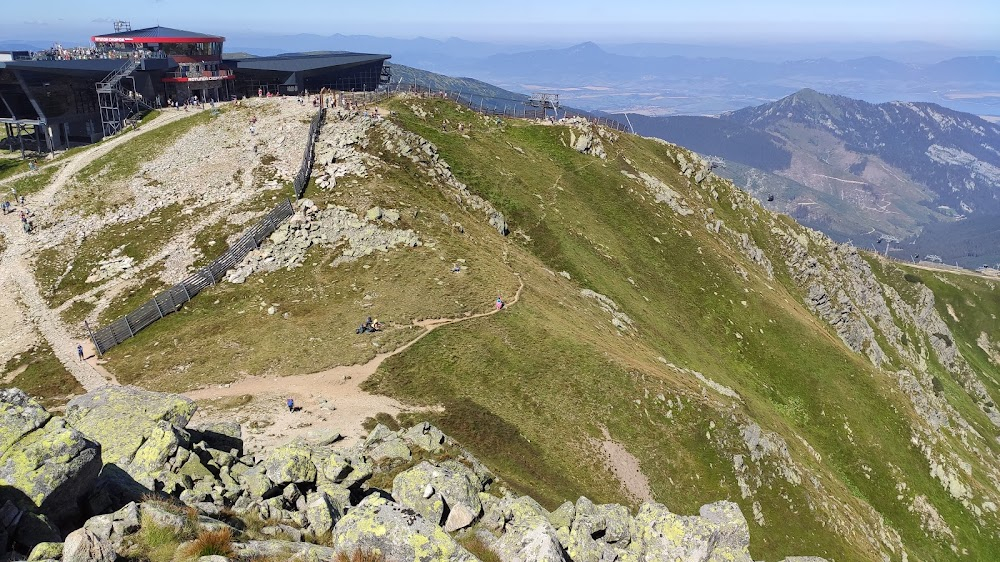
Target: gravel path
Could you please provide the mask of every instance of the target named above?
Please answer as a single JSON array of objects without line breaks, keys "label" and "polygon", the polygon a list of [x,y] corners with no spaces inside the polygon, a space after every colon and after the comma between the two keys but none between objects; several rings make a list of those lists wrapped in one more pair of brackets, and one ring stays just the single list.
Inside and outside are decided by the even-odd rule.
[{"label": "gravel path", "polygon": [[[61,320],[57,311],[50,309],[40,295],[29,259],[38,242],[34,235],[25,234],[21,227],[18,204],[13,213],[0,217],[0,229],[6,249],[0,256],[0,310],[4,311],[0,329],[14,331],[3,336],[4,349],[0,353],[0,360],[5,361],[11,356],[24,351],[35,339],[36,333],[48,343],[59,360],[88,392],[116,381],[92,362],[82,362],[77,359],[76,347],[81,344],[90,349],[89,342],[74,337]],[[158,117],[137,132],[129,131],[106,142],[84,151],[66,160],[48,165],[62,167],[48,186],[28,199],[26,205],[36,217],[44,217],[51,208],[58,192],[74,174],[98,157],[127,142],[137,134],[154,129],[179,119],[184,115],[166,113]],[[50,235],[61,238],[64,234],[57,232]]]},{"label": "gravel path", "polygon": [[[249,425],[251,429],[243,434],[248,450],[264,450],[300,437],[311,440],[324,439],[336,431],[345,438],[339,443],[346,447],[366,433],[361,423],[381,412],[395,414],[412,409],[392,398],[368,393],[360,387],[388,358],[404,352],[437,328],[495,314],[502,310],[493,309],[487,312],[463,317],[425,320],[412,324],[425,328],[424,332],[406,344],[390,352],[379,354],[364,364],[339,366],[316,373],[278,377],[248,377],[231,384],[200,389],[184,393],[190,398],[201,401],[247,396],[253,396],[253,403],[239,407],[241,413],[249,416],[244,425]],[[225,409],[214,411],[208,408],[202,408],[197,411],[193,424],[217,420],[232,420],[234,412]],[[521,285],[502,311],[517,303],[525,284],[519,279]],[[285,405],[285,398],[293,398],[299,411],[289,413]],[[261,431],[252,429],[255,421],[267,426]]]}]

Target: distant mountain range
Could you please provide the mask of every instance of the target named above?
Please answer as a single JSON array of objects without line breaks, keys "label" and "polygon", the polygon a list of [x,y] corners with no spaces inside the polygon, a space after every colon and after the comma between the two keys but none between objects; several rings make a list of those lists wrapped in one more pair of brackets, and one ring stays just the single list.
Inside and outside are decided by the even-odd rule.
[{"label": "distant mountain range", "polygon": [[722,159],[723,165],[717,171],[758,196],[766,204],[835,237],[877,247],[897,239],[896,251],[908,254],[932,254],[970,267],[1000,261],[1000,250],[995,243],[1000,229],[1000,126],[973,115],[953,111],[932,103],[895,102],[876,104],[806,89],[777,101],[712,117],[650,117],[630,114],[627,119],[639,134],[658,137]]}]

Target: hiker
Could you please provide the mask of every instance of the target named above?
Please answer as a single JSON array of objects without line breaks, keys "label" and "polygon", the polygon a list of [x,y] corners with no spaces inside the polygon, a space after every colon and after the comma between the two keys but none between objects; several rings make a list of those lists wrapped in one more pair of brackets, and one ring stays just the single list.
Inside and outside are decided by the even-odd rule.
[{"label": "hiker", "polygon": [[78,344],[77,348],[77,352],[78,360],[83,361],[84,359],[84,351],[82,345]]},{"label": "hiker", "polygon": [[371,331],[374,332],[381,331],[383,327],[382,323],[376,318],[373,323],[371,327]]},{"label": "hiker", "polygon": [[287,398],[286,403],[289,412],[294,412],[295,407],[294,406],[294,402],[293,398]]},{"label": "hiker", "polygon": [[496,300],[495,305],[496,310],[501,310],[504,306],[504,302],[501,296],[498,296]]},{"label": "hiker", "polygon": [[356,329],[356,334],[362,334],[368,332],[374,332],[373,321],[371,317],[368,317],[365,322],[364,322]]}]

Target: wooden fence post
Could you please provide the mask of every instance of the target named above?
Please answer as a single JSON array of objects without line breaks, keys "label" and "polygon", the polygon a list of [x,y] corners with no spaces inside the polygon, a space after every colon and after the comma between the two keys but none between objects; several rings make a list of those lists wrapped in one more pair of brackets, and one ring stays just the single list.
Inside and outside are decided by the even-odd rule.
[{"label": "wooden fence post", "polygon": [[90,339],[92,342],[98,355],[99,356],[103,356],[103,351],[100,345],[96,339],[87,321],[84,321],[85,329],[86,329]]}]

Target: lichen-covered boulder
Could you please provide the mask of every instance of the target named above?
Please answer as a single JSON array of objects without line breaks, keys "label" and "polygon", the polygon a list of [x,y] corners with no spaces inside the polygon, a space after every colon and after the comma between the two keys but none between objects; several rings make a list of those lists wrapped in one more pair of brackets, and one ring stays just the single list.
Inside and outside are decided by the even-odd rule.
[{"label": "lichen-covered boulder", "polygon": [[523,496],[518,498],[505,498],[490,505],[484,520],[487,526],[501,535],[490,546],[502,560],[514,562],[562,562],[565,558],[564,551],[557,537],[556,531],[550,523],[543,508],[529,497]]},{"label": "lichen-covered boulder", "polygon": [[476,559],[441,528],[419,515],[416,511],[376,495],[370,495],[338,521],[334,530],[336,551],[349,553],[361,549],[379,553],[387,560],[399,562],[428,562],[444,560],[455,562],[472,562]]},{"label": "lichen-covered boulder", "polygon": [[63,418],[51,416],[42,406],[18,389],[0,390],[0,504],[8,500],[22,508],[38,508],[57,523],[76,517],[79,513],[78,502],[91,488],[101,467],[100,447],[85,438],[84,434],[68,426]]},{"label": "lichen-covered boulder", "polygon": [[339,451],[334,451],[322,465],[322,471],[323,479],[346,488],[358,485],[371,477],[373,473],[371,464],[359,455],[349,455]]},{"label": "lichen-covered boulder", "polygon": [[646,502],[640,508],[634,519],[632,530],[632,542],[627,552],[638,560],[724,560],[728,562],[750,562],[748,525],[738,506],[730,502],[718,502],[703,506],[700,511],[701,516],[682,516],[671,513],[664,505],[653,502]]},{"label": "lichen-covered boulder", "polygon": [[565,546],[568,553],[574,561],[591,562],[617,558],[631,540],[630,528],[632,521],[627,508],[618,504],[596,505],[586,498],[582,496],[575,505],[575,513]]},{"label": "lichen-covered boulder", "polygon": [[267,478],[276,485],[283,487],[288,484],[310,484],[315,482],[317,475],[317,469],[312,460],[312,454],[309,449],[301,445],[292,443],[273,450],[263,464]]},{"label": "lichen-covered boulder", "polygon": [[102,446],[102,456],[105,463],[114,463],[128,473],[139,483],[153,489],[155,480],[161,477],[166,470],[165,464],[176,452],[187,434],[182,431],[196,410],[195,402],[183,396],[146,391],[132,386],[107,386],[71,400],[66,408],[66,420],[71,426]]},{"label": "lichen-covered boulder", "polygon": [[403,439],[410,444],[420,448],[428,452],[435,452],[441,449],[444,439],[444,434],[438,429],[426,421],[417,424],[406,431],[403,435]]},{"label": "lichen-covered boulder", "polygon": [[367,454],[376,462],[389,460],[406,462],[410,461],[412,457],[409,448],[403,440],[397,436],[392,437],[377,443],[367,450]]},{"label": "lichen-covered boulder", "polygon": [[576,514],[575,506],[572,502],[566,501],[558,508],[550,513],[548,519],[554,528],[571,527]]},{"label": "lichen-covered boulder", "polygon": [[382,424],[378,424],[369,434],[362,446],[362,452],[376,462],[388,460],[408,462],[412,458],[410,450],[406,443],[398,434]]},{"label": "lichen-covered boulder", "polygon": [[398,502],[413,509],[432,522],[444,526],[446,531],[452,532],[468,526],[482,513],[482,507],[477,494],[482,490],[478,486],[479,480],[471,470],[457,462],[447,462],[437,466],[425,461],[418,465],[397,475],[393,482],[392,495]]},{"label": "lichen-covered boulder", "polygon": [[332,530],[334,526],[339,519],[341,514],[331,499],[325,492],[320,491],[312,494],[308,497],[305,512],[307,520],[311,529],[317,534],[323,534]]}]

